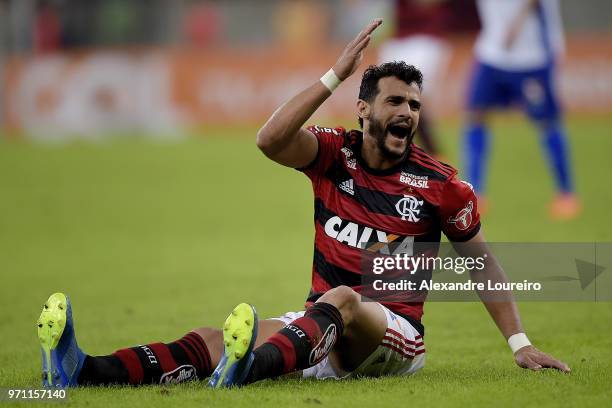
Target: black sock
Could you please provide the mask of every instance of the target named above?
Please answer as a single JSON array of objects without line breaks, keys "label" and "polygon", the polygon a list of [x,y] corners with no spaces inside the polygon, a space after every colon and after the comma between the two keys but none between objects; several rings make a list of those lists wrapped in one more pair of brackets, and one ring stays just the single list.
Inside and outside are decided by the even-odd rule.
[{"label": "black sock", "polygon": [[277,347],[269,343],[264,343],[254,351],[255,359],[245,382],[248,384],[266,378],[281,375],[284,370],[284,364],[281,352]]},{"label": "black sock", "polygon": [[129,373],[119,358],[113,355],[107,356],[88,356],[86,357],[78,379],[78,384],[85,385],[127,384],[129,381]]}]

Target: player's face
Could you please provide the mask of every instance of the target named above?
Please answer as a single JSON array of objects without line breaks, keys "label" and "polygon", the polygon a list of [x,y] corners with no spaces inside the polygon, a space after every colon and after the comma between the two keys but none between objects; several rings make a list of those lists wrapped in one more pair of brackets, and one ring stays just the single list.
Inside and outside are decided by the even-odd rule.
[{"label": "player's face", "polygon": [[403,81],[395,77],[386,77],[380,79],[378,83],[379,92],[372,104],[369,105],[369,112],[363,123],[367,134],[376,140],[379,152],[387,158],[393,160],[404,157],[417,129],[421,104],[420,99],[420,90],[415,83],[407,84]]}]

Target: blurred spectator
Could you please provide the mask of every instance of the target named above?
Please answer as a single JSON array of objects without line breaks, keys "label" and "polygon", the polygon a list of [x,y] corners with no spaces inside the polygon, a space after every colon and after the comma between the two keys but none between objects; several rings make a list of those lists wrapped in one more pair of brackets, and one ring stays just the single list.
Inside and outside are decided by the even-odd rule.
[{"label": "blurred spectator", "polygon": [[480,29],[480,23],[475,0],[453,0],[449,2],[450,14],[450,27],[453,34],[474,34]]},{"label": "blurred spectator", "polygon": [[61,27],[59,13],[55,6],[49,1],[43,1],[45,0],[39,2],[34,20],[34,33],[33,37],[34,45],[34,51],[38,53],[43,53],[56,51],[60,48],[61,42]]},{"label": "blurred spectator", "polygon": [[[342,0],[339,2],[335,2],[337,5],[334,11],[334,21],[332,25],[332,32],[337,40],[348,41],[355,37],[356,31],[373,19],[382,17],[386,19],[388,15],[392,14],[392,3],[388,0],[381,1],[363,0]],[[386,21],[383,25],[377,29],[377,34],[373,39],[375,43],[379,38],[383,38],[388,36],[393,24],[393,21]]]},{"label": "blurred spectator", "polygon": [[420,69],[424,76],[423,89],[423,98],[428,99],[421,114],[417,134],[423,147],[431,154],[439,155],[439,149],[434,136],[432,121],[427,109],[428,104],[431,100],[432,95],[436,93],[436,85],[445,73],[451,54],[451,47],[446,38],[450,27],[451,15],[450,2],[446,0],[394,0],[394,17],[395,30],[394,37],[383,44],[380,49],[379,59],[381,63],[397,60],[404,61],[415,66]]},{"label": "blurred spectator", "polygon": [[98,9],[96,15],[98,34],[98,40],[104,44],[110,44],[114,45],[124,43],[130,43],[137,39],[138,20],[135,6],[136,2],[132,1],[118,0],[106,0],[98,4]]},{"label": "blurred spectator", "polygon": [[8,0],[0,0],[0,59],[9,48],[10,19]]},{"label": "blurred spectator", "polygon": [[62,19],[63,23],[62,38],[63,48],[68,48],[66,49],[81,47],[93,44],[95,42],[94,31],[96,27],[95,23],[95,16],[97,9],[95,0],[88,1],[88,6],[84,7],[73,0],[66,0],[61,4]]},{"label": "blurred spectator", "polygon": [[274,11],[273,18],[273,23],[278,41],[283,45],[294,48],[315,48],[321,44],[328,41],[329,31],[330,15],[328,7],[322,2],[315,0],[293,0],[280,2]]},{"label": "blurred spectator", "polygon": [[208,46],[218,41],[222,25],[221,14],[215,4],[198,2],[192,2],[185,12],[183,23],[184,38],[186,39],[188,44],[199,47],[203,47]]}]

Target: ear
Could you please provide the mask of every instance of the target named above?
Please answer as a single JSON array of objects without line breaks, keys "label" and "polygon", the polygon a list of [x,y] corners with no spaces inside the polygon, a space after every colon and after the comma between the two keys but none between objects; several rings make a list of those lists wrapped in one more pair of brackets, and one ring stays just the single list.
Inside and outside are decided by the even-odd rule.
[{"label": "ear", "polygon": [[363,100],[359,99],[357,101],[357,113],[359,117],[366,120],[369,119],[371,108],[370,109],[370,104]]}]

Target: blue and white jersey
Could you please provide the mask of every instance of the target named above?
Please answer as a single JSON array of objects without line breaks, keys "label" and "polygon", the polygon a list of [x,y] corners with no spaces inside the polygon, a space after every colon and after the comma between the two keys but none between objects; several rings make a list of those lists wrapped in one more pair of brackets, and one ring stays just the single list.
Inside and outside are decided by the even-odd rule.
[{"label": "blue and white jersey", "polygon": [[482,27],[475,45],[475,54],[479,61],[499,69],[511,71],[522,71],[542,68],[552,64],[554,60],[564,52],[564,36],[560,11],[559,0],[538,0],[523,24],[520,32],[510,48],[504,47],[504,40],[513,21],[518,16],[528,0],[477,0],[478,11],[480,16]]}]

